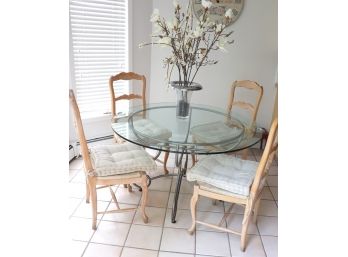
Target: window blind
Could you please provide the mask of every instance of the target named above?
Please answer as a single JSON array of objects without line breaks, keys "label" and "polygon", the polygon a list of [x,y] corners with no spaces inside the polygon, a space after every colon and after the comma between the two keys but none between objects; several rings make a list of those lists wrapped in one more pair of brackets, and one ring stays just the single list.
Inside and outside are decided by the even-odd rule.
[{"label": "window blind", "polygon": [[[128,0],[70,0],[70,26],[72,54],[72,66],[73,82],[82,118],[97,117],[110,113],[111,108],[110,95],[108,81],[111,76],[128,69]],[[124,81],[114,83],[116,97],[117,96],[128,93],[128,82]],[[128,106],[127,101],[121,101],[117,106],[117,111],[124,111]]]}]

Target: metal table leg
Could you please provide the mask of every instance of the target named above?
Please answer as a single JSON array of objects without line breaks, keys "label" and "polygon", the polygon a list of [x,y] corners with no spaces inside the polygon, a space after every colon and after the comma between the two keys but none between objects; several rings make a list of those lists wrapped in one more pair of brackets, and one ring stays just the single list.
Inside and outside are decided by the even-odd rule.
[{"label": "metal table leg", "polygon": [[[176,216],[178,200],[182,179],[183,177],[186,173],[188,162],[188,153],[185,151],[183,151],[178,159],[176,154],[176,165],[178,168],[178,179],[177,183],[174,197],[172,213],[171,218],[172,223],[176,223],[176,219],[175,221]],[[185,161],[184,167],[182,167],[182,160],[185,155],[186,160]]]}]

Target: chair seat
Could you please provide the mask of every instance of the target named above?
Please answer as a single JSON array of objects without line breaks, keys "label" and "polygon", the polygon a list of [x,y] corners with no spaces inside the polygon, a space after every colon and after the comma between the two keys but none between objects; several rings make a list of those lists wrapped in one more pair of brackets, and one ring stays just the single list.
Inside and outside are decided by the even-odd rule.
[{"label": "chair seat", "polygon": [[250,187],[252,183],[259,163],[254,161],[245,160],[227,155],[216,155],[212,156],[209,156],[199,161],[192,169],[187,172],[187,181],[196,181],[200,184],[202,182],[213,186],[220,189],[225,190],[233,194],[244,196],[248,196],[250,192]]},{"label": "chair seat", "polygon": [[117,175],[135,172],[139,171],[143,171],[148,172],[156,169],[156,165],[154,161],[144,149],[136,145],[128,143],[120,144],[105,145],[95,146],[90,149],[90,155],[93,163],[94,171],[88,174],[95,176],[108,176]]},{"label": "chair seat", "polygon": [[241,135],[243,131],[242,128],[234,127],[233,128],[226,125],[225,123],[221,122],[212,122],[214,123],[210,123],[193,127],[192,126],[191,133],[197,142],[202,142],[206,143],[219,142],[229,141],[237,138]]},{"label": "chair seat", "polygon": [[172,132],[171,131],[156,124],[150,120],[146,119],[138,119],[140,120],[135,120],[133,123],[136,130],[138,132],[151,138],[162,140],[166,140],[172,136]]}]

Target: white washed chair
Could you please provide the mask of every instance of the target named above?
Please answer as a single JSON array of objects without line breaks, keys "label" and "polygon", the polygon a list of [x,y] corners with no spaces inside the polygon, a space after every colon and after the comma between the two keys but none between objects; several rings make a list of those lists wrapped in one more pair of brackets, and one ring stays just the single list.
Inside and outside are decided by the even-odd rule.
[{"label": "white washed chair", "polygon": [[[142,189],[141,211],[144,223],[148,223],[148,218],[145,212],[148,191],[147,182],[146,171],[150,171],[156,169],[156,164],[143,148],[129,143],[122,144],[100,145],[88,148],[84,132],[79,110],[73,91],[69,90],[70,103],[74,114],[76,128],[80,143],[81,151],[83,159],[86,178],[86,201],[88,204],[91,197],[92,209],[92,228],[96,230],[96,224],[97,214],[130,211],[136,210],[137,208],[120,209],[117,199],[111,187],[114,185],[135,183],[140,185]],[[97,212],[97,189],[109,187],[112,198],[116,205],[116,209],[103,212]]]},{"label": "white washed chair", "polygon": [[[233,109],[238,108],[246,110],[250,113],[250,124],[246,124],[246,128],[253,128],[255,125],[260,103],[263,95],[263,87],[256,82],[248,80],[242,80],[238,81],[234,81],[231,86],[228,104],[226,113],[229,118]],[[229,126],[223,122],[217,122],[213,123],[204,125],[208,129],[204,130],[201,126],[192,127],[191,132],[195,141],[200,142],[209,143],[213,138],[216,141],[223,141],[226,139],[224,137],[230,138],[230,136],[233,132]],[[249,101],[249,102],[243,101],[245,100],[236,99],[236,91],[239,91],[241,89],[251,90],[256,97],[254,102]],[[243,152],[243,158],[246,159],[248,152],[246,148]],[[215,132],[212,131],[212,127]]]},{"label": "white washed chair", "polygon": [[[117,122],[117,118],[116,103],[118,101],[125,100],[132,101],[130,100],[140,99],[142,102],[142,106],[144,110],[146,107],[146,76],[142,75],[132,72],[121,72],[114,76],[111,76],[109,80],[109,87],[111,98],[111,106],[112,122]],[[141,81],[141,86],[142,88],[140,96],[139,94],[130,93],[129,95],[124,94],[120,96],[116,97],[114,88],[118,85],[113,83],[122,80],[134,80]],[[157,133],[157,135],[153,135],[154,137],[166,139],[171,137],[172,135],[171,131],[161,127],[146,119],[141,120],[137,121],[139,126],[140,124],[144,129],[145,130],[149,130],[153,132]],[[163,163],[164,167],[164,173],[168,174],[167,166],[166,168],[169,155],[169,152],[165,152],[164,157]],[[117,142],[122,143],[125,141],[116,135],[115,134],[115,138]]]},{"label": "white washed chair", "polygon": [[[194,188],[194,192],[191,201],[192,226],[189,230],[190,235],[194,232],[196,223],[200,224],[226,232],[241,235],[241,250],[245,252],[246,242],[246,235],[252,212],[254,216],[254,222],[256,222],[262,189],[265,183],[269,168],[273,160],[277,147],[277,139],[278,119],[276,118],[272,124],[266,146],[261,158],[260,162],[244,160],[228,155],[213,155],[199,161],[192,169],[187,172],[187,181],[196,181]],[[223,217],[219,224],[212,224],[196,220],[196,205],[199,195],[232,203],[231,207]],[[229,214],[234,204],[245,206],[244,217],[242,223],[242,231],[238,232],[220,226]]]}]

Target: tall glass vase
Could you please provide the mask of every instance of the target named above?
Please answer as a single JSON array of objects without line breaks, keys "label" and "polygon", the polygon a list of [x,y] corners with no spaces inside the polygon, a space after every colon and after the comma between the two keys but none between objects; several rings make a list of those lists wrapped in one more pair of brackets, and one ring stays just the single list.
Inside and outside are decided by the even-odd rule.
[{"label": "tall glass vase", "polygon": [[170,84],[176,91],[177,97],[177,101],[176,114],[178,118],[184,118],[182,119],[189,117],[190,111],[190,102],[193,90],[194,91],[201,90],[202,86],[199,84],[194,82],[189,85],[186,83],[178,81],[171,81]]}]

